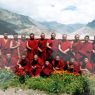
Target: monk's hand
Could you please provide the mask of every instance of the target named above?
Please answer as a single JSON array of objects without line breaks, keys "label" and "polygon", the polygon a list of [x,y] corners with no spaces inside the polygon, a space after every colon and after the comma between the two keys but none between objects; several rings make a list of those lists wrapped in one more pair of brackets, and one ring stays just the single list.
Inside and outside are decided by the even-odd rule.
[{"label": "monk's hand", "polygon": [[43,52],[42,49],[39,48],[39,51],[42,52]]},{"label": "monk's hand", "polygon": [[92,50],[93,53],[95,53],[95,50]]},{"label": "monk's hand", "polygon": [[20,47],[20,42],[18,42],[18,47]]},{"label": "monk's hand", "polygon": [[85,51],[88,53],[90,53],[90,50]]}]

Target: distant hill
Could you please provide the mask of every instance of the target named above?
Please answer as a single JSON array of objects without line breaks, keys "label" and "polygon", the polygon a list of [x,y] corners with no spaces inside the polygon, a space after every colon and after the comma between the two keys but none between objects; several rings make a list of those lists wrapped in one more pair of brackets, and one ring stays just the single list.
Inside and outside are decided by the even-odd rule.
[{"label": "distant hill", "polygon": [[31,32],[35,34],[37,35],[35,36],[39,36],[43,31],[46,35],[46,36],[50,36],[51,32],[55,32],[57,35],[58,37],[58,35],[66,33],[70,35],[75,35],[73,34],[79,33],[80,35],[84,35],[86,34],[91,35],[95,35],[95,20],[92,20],[94,21],[87,23],[89,24],[77,24],[79,23],[73,24],[62,24],[57,22],[51,21],[53,22],[46,22],[48,21],[40,22],[35,20],[27,16],[26,16],[12,12],[4,9],[0,8],[0,35],[4,33],[4,32],[8,32],[9,34],[20,33],[18,34],[24,33],[29,35]]},{"label": "distant hill", "polygon": [[58,32],[59,33],[68,33],[66,34],[71,33],[85,26],[86,25],[80,24],[67,24],[69,25],[62,24],[55,22],[43,22],[40,24],[42,24],[46,27],[47,27],[48,30],[53,30]]},{"label": "distant hill", "polygon": [[7,32],[9,34],[14,34],[17,33],[13,30],[17,29],[17,26],[7,22],[0,20],[0,35],[1,35],[5,32]]},{"label": "distant hill", "polygon": [[93,20],[93,21],[88,23],[87,25],[88,27],[95,28],[95,20]]}]

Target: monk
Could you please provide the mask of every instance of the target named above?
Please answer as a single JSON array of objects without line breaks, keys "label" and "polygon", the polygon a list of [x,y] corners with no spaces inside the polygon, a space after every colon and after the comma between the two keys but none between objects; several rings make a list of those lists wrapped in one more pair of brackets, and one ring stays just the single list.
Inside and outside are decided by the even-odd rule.
[{"label": "monk", "polygon": [[35,54],[31,62],[30,72],[31,70],[30,75],[33,77],[39,77],[41,73],[44,63],[43,60],[40,59],[37,54]]},{"label": "monk", "polygon": [[82,58],[82,57],[79,52],[80,49],[81,51],[82,46],[82,42],[80,40],[80,35],[76,34],[75,37],[75,39],[72,43],[72,51],[77,62],[80,62]]},{"label": "monk", "polygon": [[0,69],[3,69],[4,67],[4,58],[1,54],[0,56]]},{"label": "monk", "polygon": [[47,53],[46,51],[47,56],[47,60],[52,61],[52,59],[54,59],[58,52],[58,46],[59,42],[58,41],[55,37],[56,37],[56,34],[54,33],[51,34],[51,39],[48,39],[47,42]]},{"label": "monk", "polygon": [[95,72],[95,37],[94,35],[94,40],[92,44],[92,47],[93,49],[91,53],[91,60],[93,71],[94,74]]},{"label": "monk", "polygon": [[4,33],[3,37],[4,36],[1,40],[0,38],[0,56],[1,54],[4,58],[7,53],[10,53],[10,39],[8,37],[8,33]]},{"label": "monk", "polygon": [[68,70],[69,72],[77,74],[80,73],[80,67],[78,66],[80,66],[78,62],[76,61],[74,57],[71,57],[69,61],[68,62]]},{"label": "monk", "polygon": [[20,56],[25,55],[26,55],[26,49],[27,51],[26,46],[26,38],[25,34],[23,34],[21,35],[20,44]]},{"label": "monk", "polygon": [[91,74],[92,70],[92,65],[88,58],[86,57],[82,60],[84,61],[80,63],[80,69],[83,75],[84,75],[88,72],[90,72]]},{"label": "monk", "polygon": [[30,60],[32,60],[34,55],[37,54],[38,48],[38,42],[35,38],[33,33],[30,34],[30,38],[27,42],[27,46],[26,44],[27,50],[27,57],[30,62],[32,61]]},{"label": "monk", "polygon": [[45,61],[45,63],[42,70],[41,75],[43,78],[45,76],[46,77],[50,76],[53,71],[53,67],[51,63],[49,61]]},{"label": "monk", "polygon": [[[24,70],[26,74],[30,74],[29,73],[30,66],[29,61],[26,57],[27,56],[23,54],[21,57],[21,58],[18,63],[17,65],[19,66],[16,66],[16,68],[21,70],[21,69]],[[18,67],[19,68],[17,68],[17,67]],[[16,72],[17,72],[17,71],[16,70]]]},{"label": "monk", "polygon": [[62,39],[59,44],[59,49],[61,57],[64,61],[70,60],[69,59],[71,54],[72,57],[71,49],[72,47],[71,43],[67,40],[67,36],[68,35],[64,34],[62,35]]},{"label": "monk", "polygon": [[89,36],[87,36],[89,35],[85,36],[84,41],[82,45],[81,51],[80,49],[79,52],[83,58],[87,57],[90,61],[91,60],[90,57],[91,59],[91,54],[92,48],[93,50],[92,44],[89,40]]},{"label": "monk", "polygon": [[18,34],[14,34],[13,37],[13,38],[10,43],[10,47],[12,56],[13,57],[17,60],[20,59],[20,42],[18,38]]},{"label": "monk", "polygon": [[17,66],[17,61],[14,57],[13,59],[10,53],[8,53],[7,55],[6,53],[6,58],[4,60],[4,67],[7,69],[13,70],[14,72],[15,68],[16,64]]},{"label": "monk", "polygon": [[53,69],[54,70],[64,70],[64,65],[65,67],[64,61],[61,59],[60,59],[59,55],[56,55],[55,59],[52,61]]},{"label": "monk", "polygon": [[43,33],[42,32],[41,37],[38,42],[38,55],[42,60],[46,60],[46,48],[47,40],[45,38],[45,34]]}]

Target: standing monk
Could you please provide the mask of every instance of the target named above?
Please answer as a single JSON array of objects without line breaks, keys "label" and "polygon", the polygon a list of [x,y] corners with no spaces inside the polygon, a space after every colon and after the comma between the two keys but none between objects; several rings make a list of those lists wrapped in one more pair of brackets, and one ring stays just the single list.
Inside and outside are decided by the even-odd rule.
[{"label": "standing monk", "polygon": [[82,45],[82,47],[80,51],[79,50],[80,54],[84,57],[82,58],[86,57],[91,61],[90,59],[92,50],[93,49],[92,44],[89,40],[89,36],[87,36],[89,35],[85,36],[84,41]]},{"label": "standing monk", "polygon": [[54,37],[56,37],[56,34],[54,33],[51,34],[51,39],[48,39],[47,42],[47,53],[46,51],[47,56],[47,60],[52,61],[52,59],[54,59],[58,52],[58,40]]},{"label": "standing monk", "polygon": [[21,36],[20,43],[20,56],[25,55],[26,55],[26,37],[23,33]]},{"label": "standing monk", "polygon": [[11,40],[10,45],[11,53],[13,58],[14,57],[17,61],[20,57],[20,42],[18,38],[18,34],[14,34],[13,36],[13,40]]},{"label": "standing monk", "polygon": [[41,37],[38,42],[38,55],[41,59],[45,61],[46,59],[46,48],[47,40],[45,38],[45,34],[43,33],[42,32]]},{"label": "standing monk", "polygon": [[95,73],[95,37],[94,35],[94,40],[92,44],[93,49],[91,55],[91,61],[93,69],[93,73]]},{"label": "standing monk", "polygon": [[82,57],[79,52],[79,49],[80,51],[82,47],[82,43],[79,38],[81,37],[77,34],[75,35],[75,39],[72,44],[72,51],[77,62],[80,62]]},{"label": "standing monk", "polygon": [[32,60],[34,55],[37,54],[38,48],[38,42],[35,38],[34,40],[34,34],[32,33],[30,34],[30,38],[27,42],[27,46],[26,44],[27,50],[27,57],[30,63],[31,63],[31,59]]},{"label": "standing monk", "polygon": [[71,43],[67,40],[67,36],[68,35],[64,34],[62,35],[62,39],[59,44],[59,48],[60,54],[63,60],[65,61],[69,60],[70,54],[71,52],[70,51],[72,46]]},{"label": "standing monk", "polygon": [[0,56],[1,54],[4,58],[6,54],[10,52],[10,41],[8,37],[8,34],[6,33],[4,33],[4,38],[0,39]]}]

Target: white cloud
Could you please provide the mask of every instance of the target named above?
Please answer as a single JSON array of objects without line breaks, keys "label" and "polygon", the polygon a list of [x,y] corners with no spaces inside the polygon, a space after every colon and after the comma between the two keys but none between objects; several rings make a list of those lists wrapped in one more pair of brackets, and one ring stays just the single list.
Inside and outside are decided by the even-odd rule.
[{"label": "white cloud", "polygon": [[[42,20],[51,21],[55,21],[67,24],[70,23],[86,23],[94,19],[95,19],[95,11],[94,13],[95,5],[95,0],[0,0],[0,6],[4,8],[8,9],[12,11],[16,11],[15,12],[30,16],[31,17],[37,20],[41,20],[44,21]],[[78,9],[76,10],[63,10],[68,7],[70,6],[74,6]]]}]

